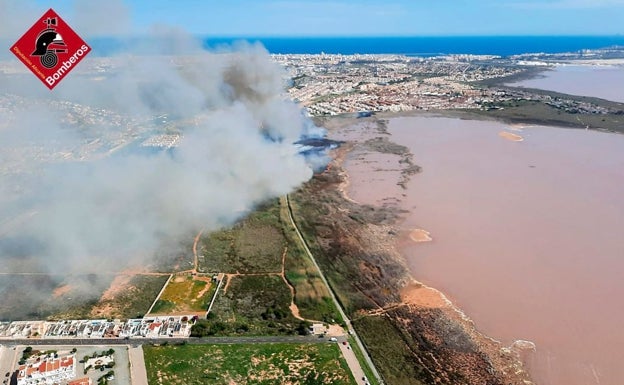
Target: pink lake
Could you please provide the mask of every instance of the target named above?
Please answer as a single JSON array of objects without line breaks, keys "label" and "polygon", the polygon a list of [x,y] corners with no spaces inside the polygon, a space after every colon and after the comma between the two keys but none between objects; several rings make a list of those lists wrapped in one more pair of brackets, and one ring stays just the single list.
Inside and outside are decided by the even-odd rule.
[{"label": "pink lake", "polygon": [[574,95],[590,96],[618,102],[624,102],[624,66],[618,65],[591,66],[568,65],[564,66],[557,66],[551,71],[544,72],[538,77],[515,83],[509,84],[510,86],[543,89]]},{"label": "pink lake", "polygon": [[[533,341],[537,348],[526,362],[537,384],[570,385],[602,384],[617,385],[624,383],[624,367],[621,350],[624,346],[624,143],[624,135],[548,127],[526,127],[519,131],[510,131],[511,127],[502,123],[426,117],[407,117],[390,119],[391,140],[409,147],[414,156],[414,163],[423,167],[422,173],[413,176],[406,191],[396,187],[397,175],[389,172],[398,168],[398,157],[356,154],[345,165],[351,179],[349,194],[356,201],[381,205],[391,196],[400,200],[400,206],[410,211],[401,226],[406,229],[421,228],[431,232],[433,242],[409,244],[402,249],[416,279],[445,292],[475,323],[479,330],[507,345],[518,339]],[[498,136],[503,129],[525,137],[523,142],[513,142]]]}]

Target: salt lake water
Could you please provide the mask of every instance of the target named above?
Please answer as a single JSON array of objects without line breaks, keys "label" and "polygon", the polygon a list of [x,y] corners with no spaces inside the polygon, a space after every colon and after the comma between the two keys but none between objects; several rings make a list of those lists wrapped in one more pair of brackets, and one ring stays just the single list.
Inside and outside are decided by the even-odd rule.
[{"label": "salt lake water", "polygon": [[[621,351],[624,346],[624,307],[621,302],[624,297],[624,241],[621,235],[624,217],[624,135],[582,130],[547,127],[511,127],[502,123],[442,118],[407,117],[390,119],[389,127],[393,141],[408,146],[414,154],[414,162],[423,167],[422,173],[413,176],[405,191],[396,191],[396,176],[371,172],[389,159],[360,159],[347,162],[347,170],[351,178],[349,193],[352,198],[365,203],[380,204],[383,190],[398,196],[401,206],[410,212],[402,225],[405,229],[420,228],[430,232],[434,241],[426,243],[403,242],[402,249],[416,278],[444,292],[475,322],[478,329],[507,345],[518,339],[534,341],[538,349],[528,357],[529,370],[538,384],[567,385],[605,384],[620,385],[624,376]],[[523,136],[525,141],[514,142],[499,136],[502,129]]]},{"label": "salt lake water", "polygon": [[624,63],[620,65],[559,65],[535,78],[509,84],[512,86],[549,90],[574,95],[590,96],[618,102],[624,103]]}]

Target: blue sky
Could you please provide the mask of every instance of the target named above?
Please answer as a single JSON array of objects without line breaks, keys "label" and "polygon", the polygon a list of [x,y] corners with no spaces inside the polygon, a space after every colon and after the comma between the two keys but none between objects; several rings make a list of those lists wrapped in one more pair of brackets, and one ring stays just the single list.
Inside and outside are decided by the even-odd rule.
[{"label": "blue sky", "polygon": [[91,8],[100,8],[95,17],[100,21],[107,20],[107,24],[120,32],[142,33],[155,24],[164,24],[183,28],[192,33],[214,36],[354,36],[509,35],[609,35],[624,34],[624,0],[388,0],[382,1],[362,0],[358,1],[344,0],[181,0],[177,1],[159,0],[115,0],[92,2],[81,0],[63,0],[49,1],[37,0],[38,6],[55,8],[62,16],[74,14],[74,3],[86,11]]}]

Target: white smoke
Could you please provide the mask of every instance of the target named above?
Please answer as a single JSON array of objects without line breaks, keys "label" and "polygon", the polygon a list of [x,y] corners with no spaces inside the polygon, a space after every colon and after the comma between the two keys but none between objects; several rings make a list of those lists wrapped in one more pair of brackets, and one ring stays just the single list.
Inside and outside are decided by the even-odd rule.
[{"label": "white smoke", "polygon": [[[202,50],[200,42],[179,31],[160,28],[154,36],[111,58],[88,57],[51,92],[32,75],[7,73],[0,76],[0,86],[8,93],[0,96],[0,257],[0,272],[28,269],[59,274],[117,271],[130,264],[145,263],[166,242],[189,238],[200,228],[213,230],[232,223],[264,200],[290,192],[313,175],[311,167],[292,144],[309,130],[315,129],[295,104],[284,97],[284,74],[261,46],[240,44],[231,52],[208,53]],[[125,150],[137,143],[107,153],[117,142],[113,139],[135,135],[138,144],[157,116],[164,116],[176,126],[162,129],[181,133],[181,142],[173,154],[162,152],[149,157]],[[81,5],[74,11],[88,21],[108,16],[100,9],[97,14]],[[98,156],[86,150],[88,143],[96,143]],[[15,36],[15,30],[2,30],[3,38]],[[1,1],[2,10],[9,10],[11,2]],[[123,8],[115,1],[116,12]],[[22,7],[15,14],[24,15]]]}]

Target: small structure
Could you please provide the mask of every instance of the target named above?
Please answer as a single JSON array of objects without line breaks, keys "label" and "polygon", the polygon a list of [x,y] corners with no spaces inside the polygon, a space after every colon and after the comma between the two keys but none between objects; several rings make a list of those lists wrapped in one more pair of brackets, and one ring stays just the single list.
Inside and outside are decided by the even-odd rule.
[{"label": "small structure", "polygon": [[322,323],[313,323],[310,327],[310,333],[314,335],[322,335],[326,333],[327,329]]}]

